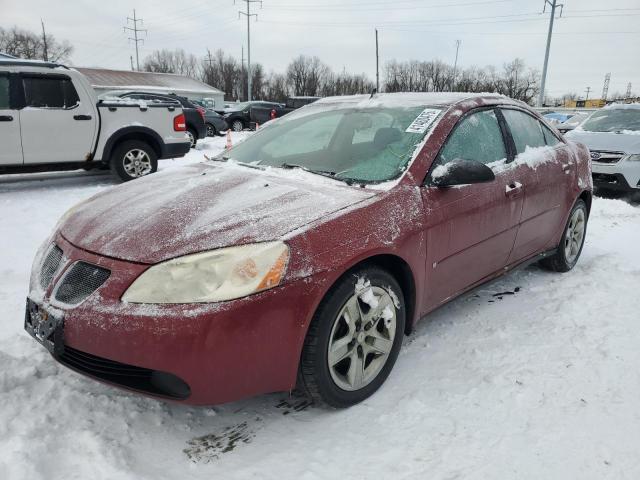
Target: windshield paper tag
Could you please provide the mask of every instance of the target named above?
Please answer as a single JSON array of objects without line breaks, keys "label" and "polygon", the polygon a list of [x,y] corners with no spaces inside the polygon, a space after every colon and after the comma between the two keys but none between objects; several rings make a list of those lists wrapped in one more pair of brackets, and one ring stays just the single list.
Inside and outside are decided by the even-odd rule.
[{"label": "windshield paper tag", "polygon": [[407,133],[417,133],[422,134],[426,132],[433,123],[442,110],[438,109],[427,108],[423,110],[409,126],[405,131]]}]

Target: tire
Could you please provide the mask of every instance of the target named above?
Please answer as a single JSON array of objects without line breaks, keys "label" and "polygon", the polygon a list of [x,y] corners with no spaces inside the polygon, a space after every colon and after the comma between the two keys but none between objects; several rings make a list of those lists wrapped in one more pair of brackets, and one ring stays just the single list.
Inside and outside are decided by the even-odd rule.
[{"label": "tire", "polygon": [[568,272],[575,266],[579,258],[583,248],[586,235],[588,219],[588,211],[585,203],[582,199],[578,199],[571,211],[566,225],[562,237],[560,244],[553,255],[540,261],[541,266],[548,270],[558,272]]},{"label": "tire", "polygon": [[217,135],[218,133],[217,129],[216,128],[213,124],[207,123],[206,126],[206,136],[209,137],[213,137]]},{"label": "tire", "polygon": [[[337,408],[345,408],[361,402],[370,396],[384,383],[395,363],[403,340],[406,313],[404,295],[396,279],[386,271],[374,265],[351,271],[340,279],[330,290],[320,304],[312,320],[304,342],[299,372],[300,385],[315,402]],[[370,292],[379,302],[377,308],[373,308],[361,299]],[[379,316],[380,312],[385,311],[388,305],[394,318]],[[363,288],[363,279],[369,282],[371,286]],[[330,347],[337,348],[331,359]],[[350,312],[359,317],[354,323]],[[376,348],[372,345],[374,337],[379,344]],[[360,372],[358,367],[364,366]]]},{"label": "tire", "polygon": [[239,120],[234,120],[231,126],[232,130],[236,132],[241,132],[243,129],[244,131],[244,126],[243,122]]},{"label": "tire", "polygon": [[191,148],[195,148],[197,143],[198,136],[196,131],[190,128],[186,129],[186,133],[188,137],[190,142]]},{"label": "tire", "polygon": [[121,181],[128,181],[153,173],[157,171],[158,162],[156,153],[150,145],[143,141],[137,140],[128,140],[119,145],[115,150],[111,159],[111,169],[114,175]]}]

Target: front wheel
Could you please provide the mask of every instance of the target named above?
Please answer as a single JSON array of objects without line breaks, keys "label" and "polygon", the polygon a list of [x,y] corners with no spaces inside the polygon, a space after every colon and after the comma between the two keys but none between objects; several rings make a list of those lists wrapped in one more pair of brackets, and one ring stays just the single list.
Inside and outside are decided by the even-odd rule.
[{"label": "front wheel", "polygon": [[157,170],[158,162],[156,153],[147,143],[137,140],[130,140],[124,142],[116,148],[111,160],[111,170],[118,179],[122,181],[128,181],[153,173]]},{"label": "front wheel", "polygon": [[351,406],[371,396],[384,382],[392,369],[399,353],[404,332],[405,316],[404,296],[396,279],[385,270],[372,266],[354,271],[346,275],[334,285],[319,306],[309,328],[303,349],[300,368],[300,377],[302,386],[316,402],[339,408]]},{"label": "front wheel", "polygon": [[555,253],[551,256],[542,260],[540,263],[546,269],[557,272],[567,272],[575,266],[579,258],[582,251],[585,239],[588,219],[588,211],[585,202],[580,198],[572,209],[565,227],[561,241]]},{"label": "front wheel", "polygon": [[212,137],[216,136],[218,132],[214,125],[207,123],[206,126],[206,133],[207,137]]},{"label": "front wheel", "polygon": [[241,132],[244,128],[244,124],[239,120],[235,120],[232,124],[232,129],[236,132]]}]

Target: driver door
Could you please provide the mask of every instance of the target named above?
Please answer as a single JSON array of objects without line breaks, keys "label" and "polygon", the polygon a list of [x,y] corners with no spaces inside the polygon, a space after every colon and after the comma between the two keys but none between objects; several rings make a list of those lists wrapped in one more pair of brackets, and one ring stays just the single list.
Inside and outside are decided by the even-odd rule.
[{"label": "driver door", "polygon": [[496,179],[487,183],[462,185],[450,187],[437,187],[429,185],[430,174],[422,193],[424,208],[428,214],[426,220],[426,265],[427,279],[425,296],[429,310],[503,269],[506,265],[515,240],[523,202],[522,187],[514,180],[511,167],[512,155],[505,141],[505,126],[499,112],[492,108],[473,111],[462,118],[453,130],[432,166],[444,165],[455,159],[476,160],[491,167]]}]

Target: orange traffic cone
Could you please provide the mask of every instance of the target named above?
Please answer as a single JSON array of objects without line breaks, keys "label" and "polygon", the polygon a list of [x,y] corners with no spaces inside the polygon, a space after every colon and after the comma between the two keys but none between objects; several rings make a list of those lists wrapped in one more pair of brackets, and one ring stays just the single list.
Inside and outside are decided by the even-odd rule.
[{"label": "orange traffic cone", "polygon": [[228,150],[232,148],[231,130],[227,130],[226,139],[226,149]]},{"label": "orange traffic cone", "polygon": [[257,122],[256,121],[256,125],[255,129],[256,131],[260,128],[260,124]]}]

